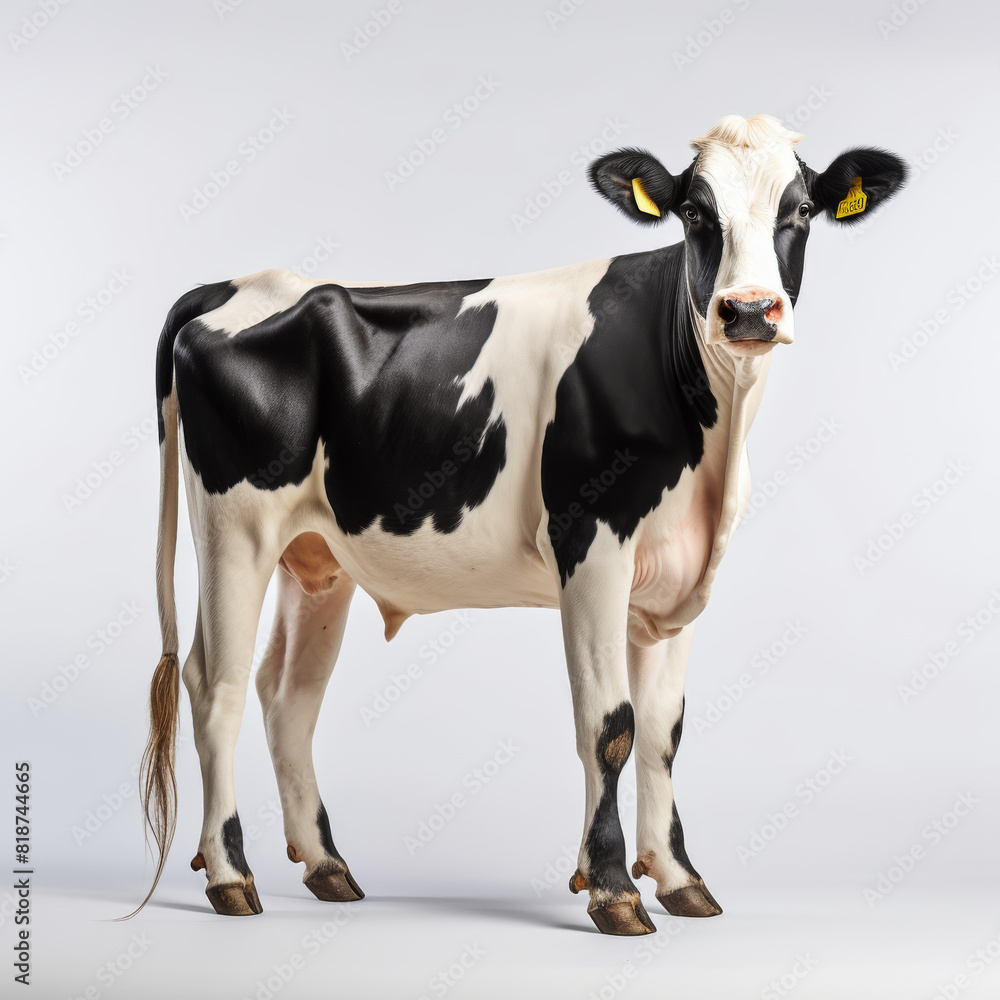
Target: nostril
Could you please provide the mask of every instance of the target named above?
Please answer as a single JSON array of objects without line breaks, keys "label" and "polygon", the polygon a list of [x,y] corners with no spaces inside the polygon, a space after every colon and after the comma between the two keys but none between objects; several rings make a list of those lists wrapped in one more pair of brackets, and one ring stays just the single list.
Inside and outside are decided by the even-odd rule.
[{"label": "nostril", "polygon": [[736,300],[730,299],[725,299],[719,302],[718,311],[719,317],[726,326],[736,321],[739,317]]},{"label": "nostril", "polygon": [[778,299],[771,301],[765,313],[765,317],[769,322],[776,323],[782,318],[783,312],[783,305],[782,301],[779,297]]}]

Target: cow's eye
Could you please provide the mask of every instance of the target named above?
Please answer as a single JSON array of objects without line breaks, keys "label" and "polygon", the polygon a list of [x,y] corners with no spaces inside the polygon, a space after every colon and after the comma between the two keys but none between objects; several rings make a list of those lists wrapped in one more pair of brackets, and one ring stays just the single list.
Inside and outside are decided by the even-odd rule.
[{"label": "cow's eye", "polygon": [[699,218],[699,214],[696,208],[690,205],[684,207],[683,212],[685,218],[690,222],[697,222]]},{"label": "cow's eye", "polygon": [[811,212],[811,205],[808,203],[803,203],[798,207],[798,212],[799,216],[805,218],[810,216]]}]

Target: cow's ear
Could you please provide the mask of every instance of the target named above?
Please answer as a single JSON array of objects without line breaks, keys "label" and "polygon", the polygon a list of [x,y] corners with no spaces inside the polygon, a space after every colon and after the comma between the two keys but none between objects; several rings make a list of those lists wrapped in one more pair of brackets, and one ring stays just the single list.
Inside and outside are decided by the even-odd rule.
[{"label": "cow's ear", "polygon": [[859,147],[847,151],[838,156],[824,172],[817,173],[802,164],[806,184],[817,211],[825,211],[830,219],[838,224],[853,225],[869,215],[898,191],[907,179],[908,167],[900,157],[888,151],[867,147]]},{"label": "cow's ear", "polygon": [[640,224],[654,225],[662,221],[674,203],[678,188],[677,181],[654,156],[642,149],[626,148],[605,155],[591,164],[589,174],[591,183],[596,190],[629,217]]}]

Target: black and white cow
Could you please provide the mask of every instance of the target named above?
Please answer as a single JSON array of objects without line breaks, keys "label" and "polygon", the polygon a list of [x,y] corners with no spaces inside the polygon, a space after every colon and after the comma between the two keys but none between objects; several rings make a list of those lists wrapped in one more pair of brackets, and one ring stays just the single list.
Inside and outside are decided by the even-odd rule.
[{"label": "black and white cow", "polygon": [[873,148],[851,149],[818,174],[793,151],[800,138],[771,117],[726,117],[693,143],[695,160],[676,176],[641,149],[604,155],[589,170],[594,187],[636,223],[655,223],[672,213],[684,224],[684,241],[665,248],[514,277],[415,284],[333,283],[276,270],[189,291],[171,310],[159,343],[156,378],[162,454],[157,589],[164,652],[151,683],[151,736],[144,760],[146,812],[159,848],[159,880],[175,821],[174,750],[179,695],[178,642],[173,582],[180,458],[198,559],[199,605],[192,649],[183,667],[203,776],[205,812],[195,869],[206,869],[208,897],[220,915],[262,912],[243,849],[232,768],[264,593],[277,565],[278,601],[273,633],[256,681],[281,798],[289,858],[305,864],[304,883],[319,899],[349,901],[363,895],[336,847],[314,775],[310,742],[357,584],[377,602],[390,639],[410,615],[464,607],[532,606],[560,609],[586,790],[584,835],[570,889],[590,891],[589,914],[603,933],[640,935],[654,929],[629,874],[616,797],[618,775],[635,745],[639,795],[635,877],[651,875],[659,902],[673,915],[708,916],[722,912],[689,859],[672,793],[671,770],[682,729],[684,672],[693,630],[750,491],[744,441],[759,404],[774,344],[789,344],[811,218],[822,212],[849,224],[868,214],[901,187],[907,170],[899,157]]}]

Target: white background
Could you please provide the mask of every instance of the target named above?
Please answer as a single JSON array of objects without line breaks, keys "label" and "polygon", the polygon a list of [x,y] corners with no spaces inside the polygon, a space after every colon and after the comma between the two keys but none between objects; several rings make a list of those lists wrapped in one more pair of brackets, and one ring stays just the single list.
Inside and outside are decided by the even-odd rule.
[{"label": "white background", "polygon": [[[817,964],[794,983],[796,996],[930,996],[965,970],[964,996],[991,996],[998,967],[975,975],[965,957],[997,937],[997,661],[999,589],[996,455],[997,287],[981,262],[997,253],[996,12],[990,4],[886,3],[564,3],[547,0],[489,5],[423,0],[404,1],[362,50],[345,51],[371,18],[372,3],[178,2],[153,5],[73,0],[27,41],[23,21],[42,9],[19,0],[3,8],[0,65],[5,136],[0,218],[2,497],[3,746],[12,801],[14,759],[32,762],[36,996],[177,996],[250,996],[337,909],[312,901],[286,857],[258,704],[251,690],[237,757],[237,797],[265,913],[251,922],[216,919],[187,863],[197,848],[201,800],[186,694],[182,696],[179,832],[156,902],[130,925],[101,922],[139,901],[149,881],[134,771],[145,741],[147,687],[160,650],[153,585],[158,467],[155,430],[133,448],[129,429],[154,426],[153,354],[169,305],[187,289],[278,265],[353,280],[475,278],[526,271],[677,242],[678,223],[640,232],[589,190],[580,164],[601,153],[608,120],[618,123],[614,145],[644,145],[677,173],[691,160],[687,142],[725,114],[773,113],[806,136],[797,151],[816,170],[852,144],[884,145],[915,165],[910,185],[860,232],[814,222],[793,347],[779,347],[749,447],[755,485],[776,484],[733,540],[691,652],[685,738],[674,776],[690,854],[727,913],[711,922],[671,921],[641,886],[667,951],[646,963],[633,941],[600,940],[565,884],[581,830],[583,789],[556,613],[524,610],[478,611],[447,653],[431,662],[428,643],[457,628],[454,613],[410,620],[390,646],[373,602],[359,593],[316,734],[317,769],[338,845],[369,896],[333,943],[281,988],[281,996],[415,996],[472,941],[487,949],[454,996],[589,996],[760,996],[808,951]],[[503,740],[520,748],[510,763],[413,857],[404,842]],[[176,573],[183,651],[189,641],[196,599],[193,553],[183,510]],[[959,653],[905,705],[897,688],[949,641]],[[394,188],[385,177],[437,127],[447,136],[430,158]],[[424,673],[376,722],[361,714],[414,661]],[[95,971],[143,932],[153,941],[110,988]],[[232,159],[241,169],[203,211],[186,218],[182,208]],[[864,895],[914,844],[925,854],[881,901]],[[240,148],[277,110],[294,118],[252,161]],[[565,169],[573,178],[526,227],[514,219]],[[802,786],[837,752],[851,760],[811,801]],[[116,450],[123,460],[80,504],[66,498]],[[796,815],[753,857],[752,836],[790,802]],[[118,270],[130,280],[90,322],[81,313]],[[142,610],[110,646],[93,649],[125,601]],[[866,567],[857,558],[907,513],[911,525]],[[119,96],[146,81],[148,66],[166,77],[123,117]],[[935,842],[932,828],[965,792],[976,806]],[[788,622],[807,631],[763,674],[760,651],[781,649]],[[472,94],[485,77],[495,89],[464,119],[448,112]],[[106,117],[114,127],[78,162],[70,151]],[[8,895],[0,899],[5,955],[13,938]],[[71,683],[61,670],[82,653],[90,660]],[[958,628],[981,611],[983,625],[967,643]],[[309,259],[322,240],[338,245],[324,264]],[[622,819],[631,846],[635,810],[626,804]],[[78,334],[45,348],[73,320]],[[892,364],[908,338],[912,358]]]}]

